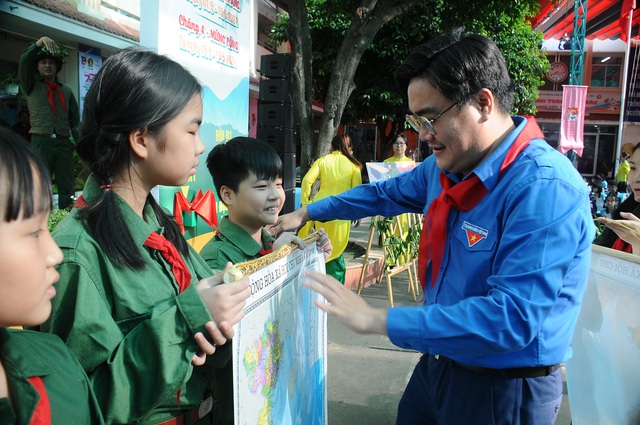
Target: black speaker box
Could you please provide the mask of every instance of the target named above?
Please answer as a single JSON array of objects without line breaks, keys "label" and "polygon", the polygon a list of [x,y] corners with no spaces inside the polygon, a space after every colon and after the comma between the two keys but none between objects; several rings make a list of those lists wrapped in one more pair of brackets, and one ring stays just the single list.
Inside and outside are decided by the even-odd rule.
[{"label": "black speaker box", "polygon": [[272,146],[279,154],[286,153],[296,153],[298,144],[298,133],[293,128],[277,127],[263,126],[257,128],[257,132],[256,137]]},{"label": "black speaker box", "polygon": [[295,209],[295,187],[291,188],[285,189],[285,200],[283,208],[280,213],[282,216],[282,214],[286,214],[294,211]]},{"label": "black speaker box", "polygon": [[290,152],[286,153],[278,153],[283,162],[283,187],[286,189],[295,188],[296,172],[296,153]]},{"label": "black speaker box", "polygon": [[259,94],[258,99],[263,102],[291,103],[291,99],[290,95],[291,91],[291,79],[264,79],[260,81]]},{"label": "black speaker box", "polygon": [[258,126],[284,127],[291,128],[295,127],[295,119],[292,105],[285,103],[258,103]]},{"label": "black speaker box", "polygon": [[281,54],[261,55],[260,71],[263,76],[271,78],[291,78],[291,55],[287,53]]}]

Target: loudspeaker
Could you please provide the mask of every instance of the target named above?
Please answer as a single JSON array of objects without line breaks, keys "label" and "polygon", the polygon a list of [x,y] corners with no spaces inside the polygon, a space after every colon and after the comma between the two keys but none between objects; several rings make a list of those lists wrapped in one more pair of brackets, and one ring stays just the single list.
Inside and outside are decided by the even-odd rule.
[{"label": "loudspeaker", "polygon": [[288,152],[286,153],[279,153],[283,163],[283,188],[288,189],[295,188],[296,174],[296,152]]},{"label": "loudspeaker", "polygon": [[278,153],[296,153],[298,144],[298,133],[293,128],[258,126],[256,137],[272,146]]},{"label": "loudspeaker", "polygon": [[290,95],[291,91],[291,79],[262,79],[260,82],[258,99],[263,102],[291,103],[291,99]]},{"label": "loudspeaker", "polygon": [[260,71],[263,76],[271,78],[291,78],[291,55],[287,53],[281,54],[261,55]]},{"label": "loudspeaker", "polygon": [[295,211],[295,187],[291,188],[285,189],[285,201],[282,209],[280,213],[280,215],[289,213]]},{"label": "loudspeaker", "polygon": [[284,127],[291,128],[295,127],[295,119],[292,105],[287,103],[258,103],[258,126]]}]

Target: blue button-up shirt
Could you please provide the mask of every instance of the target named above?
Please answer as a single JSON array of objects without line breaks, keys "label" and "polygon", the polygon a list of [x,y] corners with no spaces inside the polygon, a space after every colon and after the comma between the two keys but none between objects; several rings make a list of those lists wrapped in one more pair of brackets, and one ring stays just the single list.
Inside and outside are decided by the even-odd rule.
[{"label": "blue button-up shirt", "polygon": [[[428,353],[445,355],[463,364],[496,368],[552,365],[566,361],[571,355],[570,344],[585,288],[590,260],[590,248],[595,229],[590,210],[588,189],[569,160],[540,139],[534,139],[501,176],[500,167],[509,149],[526,124],[523,117],[512,117],[516,128],[474,171],[489,191],[474,209],[466,213],[452,208],[447,221],[447,237],[443,260],[435,287],[430,289],[431,263],[427,265],[427,285],[424,305],[420,307],[399,307],[390,309],[387,318],[387,334],[395,345]],[[327,198],[308,205],[308,213],[313,220],[352,219],[376,215],[392,216],[406,212],[426,213],[430,203],[440,194],[439,169],[432,155],[413,170],[391,179],[357,187],[339,196]],[[461,181],[458,175],[446,173],[455,182]]]}]

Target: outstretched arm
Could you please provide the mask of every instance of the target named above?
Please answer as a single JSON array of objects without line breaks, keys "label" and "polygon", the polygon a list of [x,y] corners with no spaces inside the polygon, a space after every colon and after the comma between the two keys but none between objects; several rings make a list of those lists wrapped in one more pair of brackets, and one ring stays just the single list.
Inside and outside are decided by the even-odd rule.
[{"label": "outstretched arm", "polygon": [[272,226],[268,226],[266,227],[268,231],[272,236],[277,237],[283,232],[296,230],[310,220],[306,205],[301,207],[301,208],[289,214],[281,215],[276,223]]},{"label": "outstretched arm", "polygon": [[304,286],[318,293],[324,297],[326,301],[317,300],[316,305],[322,310],[332,315],[345,326],[356,333],[387,335],[387,327],[386,325],[388,309],[375,308],[370,305],[359,296],[332,277],[321,273],[311,271],[307,271]]}]

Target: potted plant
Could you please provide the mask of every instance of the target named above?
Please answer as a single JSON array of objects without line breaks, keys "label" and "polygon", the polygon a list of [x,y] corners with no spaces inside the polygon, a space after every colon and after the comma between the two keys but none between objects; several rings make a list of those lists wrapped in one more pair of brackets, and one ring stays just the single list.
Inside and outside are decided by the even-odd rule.
[{"label": "potted plant", "polygon": [[20,82],[18,76],[14,74],[9,73],[2,76],[0,80],[0,88],[4,88],[4,91],[8,94],[17,95],[19,92],[19,87]]}]

